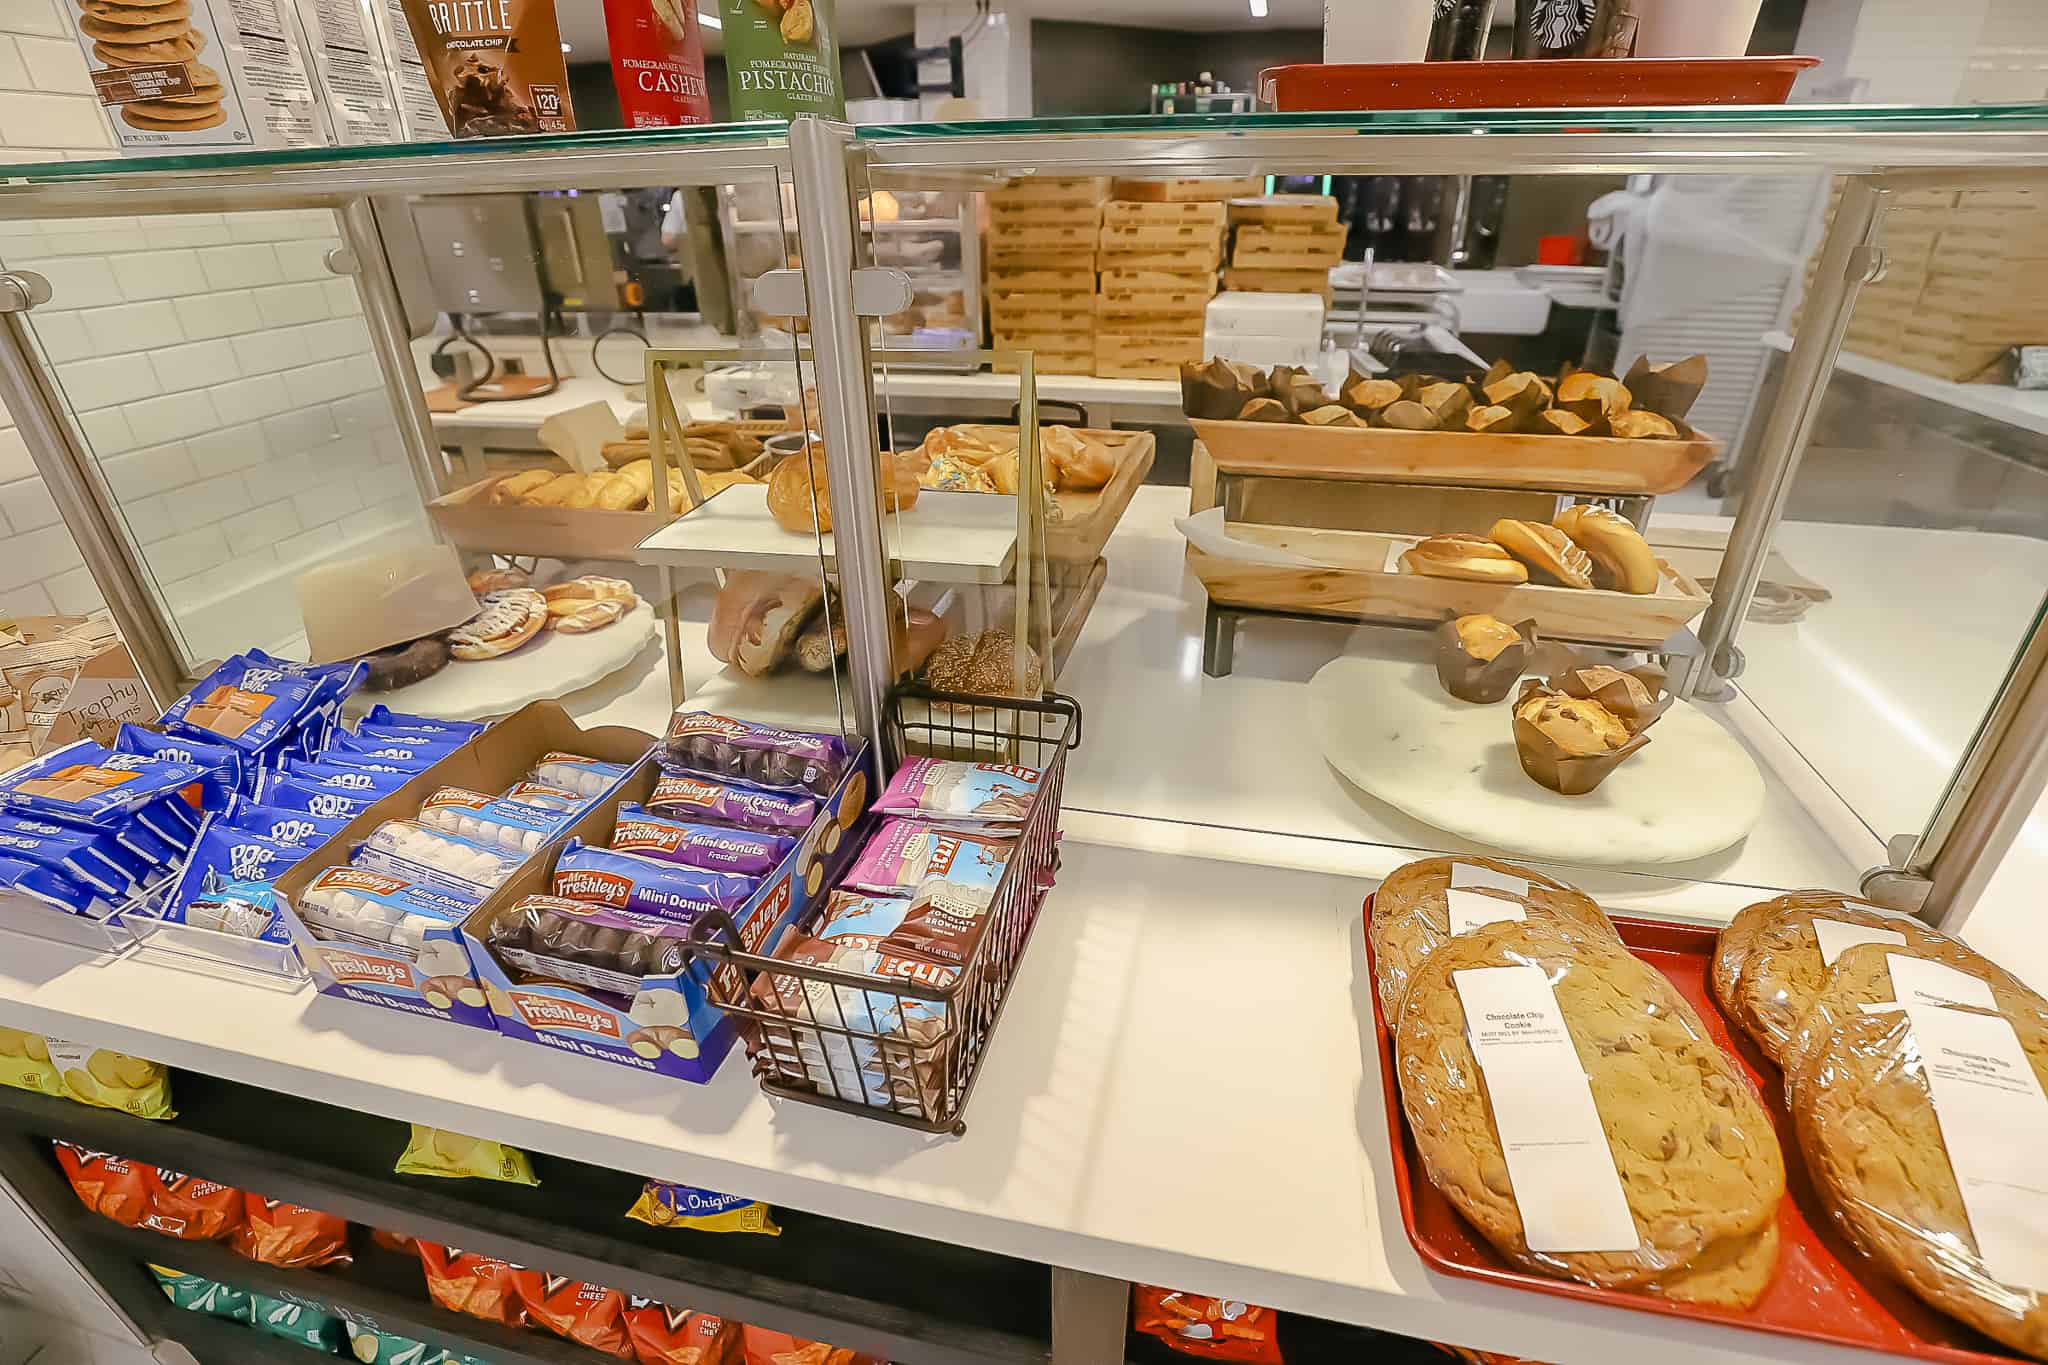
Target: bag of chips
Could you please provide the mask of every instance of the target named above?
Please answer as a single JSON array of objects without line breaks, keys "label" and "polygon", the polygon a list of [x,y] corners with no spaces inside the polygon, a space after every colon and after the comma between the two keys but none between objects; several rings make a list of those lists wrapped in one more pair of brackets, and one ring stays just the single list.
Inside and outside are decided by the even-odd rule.
[{"label": "bag of chips", "polygon": [[743,1326],[709,1314],[674,1308],[635,1295],[628,1300],[625,1323],[637,1365],[744,1365]]},{"label": "bag of chips", "polygon": [[65,1096],[86,1104],[123,1111],[144,1119],[174,1119],[167,1069],[162,1064],[47,1036],[42,1041],[51,1063],[61,1078]]},{"label": "bag of chips", "polygon": [[250,1296],[246,1291],[205,1278],[149,1263],[148,1268],[169,1300],[178,1308],[245,1323],[254,1322],[254,1311]]},{"label": "bag of chips", "polygon": [[365,1365],[487,1365],[475,1358],[394,1334],[382,1329],[357,1322],[344,1313],[343,1323],[349,1339],[348,1353]]},{"label": "bag of chips", "polygon": [[47,1046],[40,1036],[0,1025],[0,1085],[51,1095],[62,1095],[64,1091],[62,1079],[52,1063]]},{"label": "bag of chips", "polygon": [[743,1327],[745,1365],[880,1365],[875,1359],[849,1349],[797,1338],[787,1334],[749,1325]]},{"label": "bag of chips", "polygon": [[371,1235],[374,1242],[387,1250],[408,1255],[416,1254],[417,1242],[411,1235],[384,1228],[371,1228]]},{"label": "bag of chips", "polygon": [[525,1153],[517,1148],[413,1123],[409,1143],[395,1166],[396,1173],[451,1178],[478,1178],[532,1186],[540,1184]]},{"label": "bag of chips", "polygon": [[515,1327],[526,1326],[526,1316],[514,1278],[520,1267],[499,1259],[422,1240],[417,1245],[429,1293],[435,1303],[448,1310]]},{"label": "bag of chips", "polygon": [[1133,1286],[1134,1327],[1138,1332],[1157,1338],[1174,1351],[1209,1360],[1241,1362],[1245,1365],[1284,1365],[1275,1332],[1276,1315],[1272,1310],[1232,1300],[1221,1300],[1139,1284]]},{"label": "bag of chips", "polygon": [[156,1167],[144,1167],[150,1208],[139,1226],[180,1240],[202,1241],[226,1238],[243,1224],[245,1196],[240,1190],[211,1181]]},{"label": "bag of chips", "polygon": [[254,1325],[258,1329],[331,1355],[337,1353],[348,1343],[342,1319],[327,1310],[305,1303],[252,1292],[250,1296]]},{"label": "bag of chips", "polygon": [[148,1176],[154,1169],[111,1154],[92,1151],[59,1139],[53,1142],[56,1159],[85,1208],[125,1226],[137,1227],[148,1214],[150,1194]]},{"label": "bag of chips", "polygon": [[245,1258],[279,1267],[306,1268],[351,1262],[346,1221],[338,1216],[250,1193],[244,1195],[244,1222],[233,1233],[230,1249]]},{"label": "bag of chips", "polygon": [[627,1359],[631,1354],[624,1318],[627,1303],[619,1291],[532,1269],[519,1269],[512,1277],[530,1324],[605,1354]]},{"label": "bag of chips", "polygon": [[685,1185],[649,1181],[626,1216],[654,1227],[680,1227],[701,1231],[779,1236],[781,1231],[772,1218],[772,1209],[765,1203]]}]

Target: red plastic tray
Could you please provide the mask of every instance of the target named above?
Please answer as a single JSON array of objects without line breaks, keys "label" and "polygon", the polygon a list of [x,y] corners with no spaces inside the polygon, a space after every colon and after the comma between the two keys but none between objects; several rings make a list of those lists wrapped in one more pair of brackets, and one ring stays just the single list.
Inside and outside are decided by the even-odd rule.
[{"label": "red plastic tray", "polygon": [[[1760,1301],[1746,1312],[1702,1307],[1532,1274],[1506,1264],[1428,1180],[1403,1116],[1389,1034],[1375,987],[1371,990],[1397,1193],[1407,1236],[1425,1264],[1440,1272],[1548,1294],[1670,1316],[1703,1320],[1956,1365],[2004,1365],[2019,1358],[1970,1328],[1935,1311],[1876,1271],[1864,1268],[1857,1253],[1835,1233],[1805,1173],[1773,1065],[1728,1025],[1708,989],[1707,974],[1715,939],[1714,930],[1615,916],[1622,939],[1632,952],[1661,971],[1700,1014],[1713,1037],[1755,1080],[1773,1117],[1785,1156],[1789,1195],[1778,1212],[1781,1250],[1776,1276]],[[1367,969],[1373,970],[1369,932],[1366,936]]]},{"label": "red plastic tray", "polygon": [[1580,59],[1346,64],[1294,64],[1263,69],[1258,82],[1261,102],[1279,111],[1538,108],[1635,106],[1760,105],[1785,103],[1797,74],[1819,64],[1820,58],[1800,56],[1765,57]]}]

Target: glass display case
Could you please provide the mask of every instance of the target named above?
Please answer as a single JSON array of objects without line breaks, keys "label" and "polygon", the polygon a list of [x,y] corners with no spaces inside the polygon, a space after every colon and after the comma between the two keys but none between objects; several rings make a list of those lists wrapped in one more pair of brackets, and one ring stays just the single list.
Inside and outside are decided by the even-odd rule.
[{"label": "glass display case", "polygon": [[[1974,299],[1998,288],[1959,253],[2030,209],[2048,149],[2040,108],[1778,109],[1225,116],[596,135],[500,145],[15,168],[0,196],[7,266],[35,306],[8,313],[8,399],[151,674],[164,683],[252,637],[290,647],[295,570],[396,537],[453,544],[470,566],[629,577],[669,624],[667,669],[635,652],[602,676],[549,675],[516,652],[490,666],[647,727],[700,688],[759,713],[867,729],[898,676],[983,660],[985,687],[1074,694],[1098,738],[1070,768],[1067,803],[1094,839],[1297,867],[1382,872],[1422,849],[1490,848],[1574,868],[1590,888],[1709,919],[1769,888],[1861,885],[1900,904],[1946,904],[1996,857],[2038,785],[2033,687],[2042,578],[2027,568],[2028,530],[1918,514],[1966,477],[1927,451],[1894,506],[1826,508],[1840,458],[1807,450],[1845,338],[1873,336],[1862,309],[1897,307],[1866,285],[1887,263],[1926,293]],[[1054,180],[1100,184],[1101,210],[1091,231],[1158,234],[1179,220],[1217,233],[1191,249],[1146,240],[1118,270],[1156,274],[1128,311],[1187,309],[1175,292],[1328,235],[1225,203],[1267,175],[1366,173],[1652,176],[1630,288],[1669,290],[1674,317],[1715,290],[1783,301],[1782,376],[1752,403],[1764,336],[1690,364],[1641,292],[1630,352],[1530,370],[1462,344],[1390,367],[1368,347],[1322,346],[1277,389],[1272,365],[1230,371],[1188,351],[1189,474],[1167,478],[1156,433],[1087,426],[1043,397],[1043,354],[961,353],[1018,401],[1010,422],[930,422],[894,412],[913,375],[890,322],[928,308],[927,265],[959,272],[966,332],[978,331],[977,196]],[[653,184],[711,189],[746,346],[705,346],[683,328],[648,330],[653,417],[563,298],[579,220],[552,229],[533,191],[621,192]],[[649,546],[723,507],[718,489],[701,510],[530,505],[517,490],[567,475],[593,441],[602,478],[655,435],[743,502],[780,459],[811,457],[833,500],[832,528],[773,526],[783,556],[663,559]],[[1516,680],[1488,704],[1453,697],[1489,629],[1518,653],[1537,641],[1522,674],[1561,686],[1574,669],[1653,670],[1642,731],[1545,732]],[[71,219],[130,208],[136,264],[162,282],[106,297],[62,255]],[[557,405],[530,426],[441,372],[477,340],[498,353],[495,394]],[[720,648],[726,620],[768,616],[792,648],[756,673]],[[939,510],[970,493],[990,499],[988,561]],[[796,644],[822,630],[831,685],[801,681]],[[801,603],[751,601],[758,575],[802,579]],[[1741,227],[1754,183],[1783,218],[1769,234]],[[1931,256],[1925,216],[1963,215]],[[1689,236],[1655,230],[1681,210],[1706,226]],[[538,336],[497,331],[502,315],[538,318]],[[488,265],[439,243],[471,231]]]}]

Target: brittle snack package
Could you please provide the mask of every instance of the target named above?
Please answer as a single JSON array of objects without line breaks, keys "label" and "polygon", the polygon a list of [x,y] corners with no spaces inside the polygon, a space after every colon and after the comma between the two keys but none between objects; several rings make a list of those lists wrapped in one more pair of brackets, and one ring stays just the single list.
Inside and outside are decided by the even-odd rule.
[{"label": "brittle snack package", "polygon": [[446,122],[456,138],[568,132],[576,128],[553,0],[403,0],[407,21]]}]

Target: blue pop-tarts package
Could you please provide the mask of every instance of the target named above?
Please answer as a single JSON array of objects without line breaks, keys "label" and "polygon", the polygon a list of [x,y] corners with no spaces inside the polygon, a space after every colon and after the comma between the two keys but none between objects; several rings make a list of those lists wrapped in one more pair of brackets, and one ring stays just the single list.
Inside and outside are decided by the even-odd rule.
[{"label": "blue pop-tarts package", "polygon": [[386,793],[377,789],[359,790],[323,787],[310,782],[299,781],[289,774],[279,774],[266,779],[260,799],[264,807],[290,811],[303,811],[317,817],[341,820],[345,823],[383,798]]},{"label": "blue pop-tarts package", "polygon": [[0,855],[51,867],[113,897],[125,895],[155,870],[154,865],[118,840],[111,831],[99,827],[61,824],[8,813],[0,813]]},{"label": "blue pop-tarts package", "polygon": [[259,804],[246,797],[236,796],[223,813],[228,823],[263,834],[278,841],[309,848],[318,845],[340,831],[348,822],[347,815],[326,815]]},{"label": "blue pop-tarts package", "polygon": [[85,914],[111,903],[103,892],[49,865],[18,859],[0,853],[0,887],[42,902],[70,914]]},{"label": "blue pop-tarts package", "polygon": [[118,752],[146,755],[189,764],[207,771],[199,782],[202,810],[221,809],[232,794],[253,790],[254,768],[242,752],[230,746],[205,742],[184,734],[175,735],[154,731],[131,722],[122,724],[117,733],[115,747]]},{"label": "blue pop-tarts package", "polygon": [[352,762],[361,761],[422,770],[445,758],[466,740],[455,738],[442,742],[422,737],[417,739],[399,736],[358,736],[342,732],[320,756],[321,760]]},{"label": "blue pop-tarts package", "polygon": [[411,735],[437,736],[444,735],[466,740],[489,728],[482,722],[443,719],[392,711],[387,705],[380,703],[370,709],[358,726],[357,734],[405,733]]},{"label": "blue pop-tarts package", "polygon": [[289,780],[308,786],[336,790],[385,794],[402,786],[416,774],[413,770],[372,760],[358,762],[345,759],[333,760],[324,755],[319,760],[292,760],[265,779],[262,794],[267,801],[271,788],[281,781]]},{"label": "blue pop-tarts package", "polygon": [[289,927],[279,909],[275,889],[266,881],[221,880],[188,900],[175,899],[161,914],[162,921],[271,943],[288,944],[292,941]]},{"label": "blue pop-tarts package", "polygon": [[190,734],[206,742],[223,743],[252,754],[264,754],[285,745],[311,717],[317,724],[320,687],[316,680],[283,672],[248,661],[243,655],[222,664],[200,684],[165,711],[164,722],[169,732]]},{"label": "blue pop-tarts package", "polygon": [[[182,802],[181,791],[200,782],[206,771],[198,766],[155,756],[114,752],[87,738],[40,756],[0,776],[0,803],[13,810],[74,822],[114,825],[169,796]],[[187,828],[197,825],[195,811]]]}]

